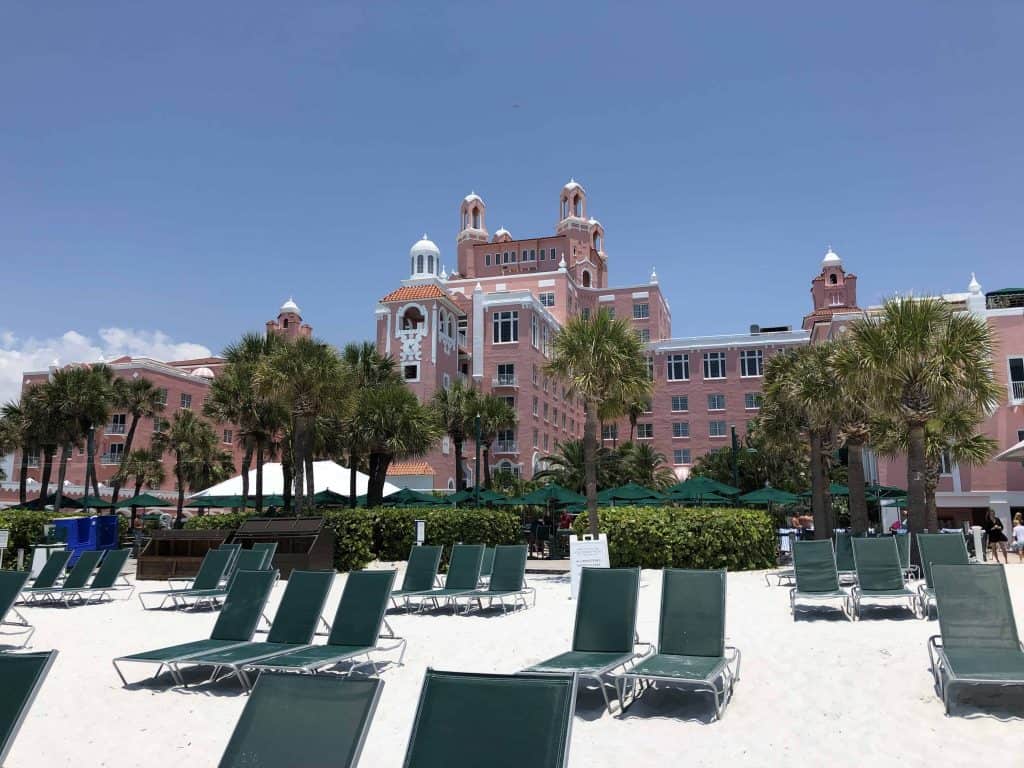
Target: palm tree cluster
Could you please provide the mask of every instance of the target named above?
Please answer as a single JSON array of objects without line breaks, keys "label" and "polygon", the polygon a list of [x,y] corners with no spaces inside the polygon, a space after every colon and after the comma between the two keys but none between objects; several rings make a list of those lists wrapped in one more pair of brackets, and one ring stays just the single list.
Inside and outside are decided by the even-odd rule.
[{"label": "palm tree cluster", "polygon": [[996,443],[978,432],[979,425],[992,413],[1002,395],[991,368],[993,339],[985,320],[955,310],[943,299],[902,297],[888,300],[879,314],[854,321],[839,338],[774,356],[766,367],[760,423],[767,441],[780,446],[807,439],[815,534],[825,538],[834,526],[827,478],[839,448],[847,448],[851,527],[856,534],[868,530],[863,453],[867,446],[882,456],[907,456],[908,526],[912,532],[937,530],[935,492],[944,455],[956,462],[978,466],[989,460]]},{"label": "palm tree cluster", "polygon": [[[596,466],[597,486],[601,489],[633,483],[657,490],[664,489],[677,482],[677,478],[669,466],[665,456],[648,444],[627,442],[615,448],[598,447],[596,454]],[[585,493],[585,461],[582,441],[572,440],[556,444],[556,452],[546,458],[547,468],[535,475],[536,480],[550,480],[562,486],[581,494]]]}]

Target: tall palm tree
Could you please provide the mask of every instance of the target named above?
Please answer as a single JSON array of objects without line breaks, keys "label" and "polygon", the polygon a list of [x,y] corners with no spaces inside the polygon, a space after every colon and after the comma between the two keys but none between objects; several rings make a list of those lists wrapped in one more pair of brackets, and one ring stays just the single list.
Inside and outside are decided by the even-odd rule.
[{"label": "tall palm tree", "polygon": [[[165,481],[165,472],[162,459],[162,454],[152,449],[135,449],[124,458],[114,478],[119,487],[127,483],[134,478],[135,483],[133,496],[138,496],[144,486],[153,489],[157,488]],[[131,530],[134,530],[138,507],[133,505],[131,509]]]},{"label": "tall palm tree", "polygon": [[[92,412],[91,405],[88,401],[92,388],[89,369],[84,366],[69,366],[53,372],[44,389],[45,399],[45,407],[53,421],[54,438],[61,451],[58,466],[58,473],[54,507],[55,514],[61,511],[67,467],[74,447],[80,445],[84,437],[83,424],[89,424],[88,414]],[[88,491],[89,472],[87,468],[86,479],[86,490]]]},{"label": "tall palm tree", "polygon": [[[42,384],[27,389],[18,401],[11,401],[5,404],[0,412],[0,455],[15,450],[20,451],[19,486],[19,504],[24,505],[27,501],[27,482],[30,456],[38,454],[44,439],[41,433],[41,422],[46,416],[45,410],[41,408],[43,392]],[[52,453],[49,457],[52,464]]]},{"label": "tall palm tree", "polygon": [[[476,390],[466,386],[461,380],[456,380],[450,387],[438,389],[433,397],[433,404],[439,421],[452,442],[455,464],[455,474],[456,488],[460,490],[465,487],[463,459],[463,449],[467,435],[473,424],[473,420],[478,411],[478,396]],[[474,481],[479,484],[479,477]]]},{"label": "tall palm tree", "polygon": [[856,321],[850,327],[850,344],[859,364],[858,372],[869,389],[874,411],[894,420],[906,437],[907,459],[908,523],[912,532],[937,529],[937,520],[929,514],[926,493],[928,423],[959,407],[978,424],[995,409],[1003,392],[994,377],[991,365],[994,345],[992,334],[985,320],[970,314],[955,312],[946,301],[936,298],[899,297],[886,301],[879,316]]},{"label": "tall palm tree", "polygon": [[613,319],[605,309],[588,318],[581,316],[571,319],[555,336],[552,346],[552,357],[546,368],[547,373],[562,379],[583,401],[585,418],[583,446],[585,469],[585,482],[590,530],[594,536],[598,536],[597,489],[598,413],[602,404],[608,402],[629,402],[650,394],[652,386],[642,345],[637,335],[625,321]]},{"label": "tall palm tree", "polygon": [[484,488],[492,489],[492,481],[490,465],[490,453],[491,447],[499,431],[514,428],[517,422],[516,412],[505,398],[488,393],[476,395],[476,412],[480,417],[480,438],[483,466]]},{"label": "tall palm tree", "polygon": [[[115,379],[112,388],[113,405],[130,415],[131,421],[127,431],[121,462],[122,467],[132,451],[136,430],[140,419],[154,417],[163,411],[164,405],[162,393],[149,379],[141,377],[136,379]],[[116,504],[118,500],[122,483],[119,470],[112,482],[112,496],[111,503]]]},{"label": "tall palm tree", "polygon": [[154,435],[152,449],[157,455],[172,454],[175,460],[175,475],[178,494],[175,526],[180,527],[184,521],[183,510],[186,487],[197,490],[229,475],[231,471],[230,454],[219,449],[217,436],[212,427],[190,410],[184,409],[177,412],[164,430]]}]

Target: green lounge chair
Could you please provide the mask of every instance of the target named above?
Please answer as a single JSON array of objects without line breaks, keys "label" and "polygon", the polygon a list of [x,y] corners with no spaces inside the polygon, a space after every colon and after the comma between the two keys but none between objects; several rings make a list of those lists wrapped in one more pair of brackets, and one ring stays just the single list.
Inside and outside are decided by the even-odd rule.
[{"label": "green lounge chair", "polygon": [[384,682],[376,679],[349,679],[330,676],[308,676],[262,673],[257,681],[248,699],[219,764],[219,768],[276,768],[280,766],[301,766],[305,768],[356,768],[369,727],[376,709]]},{"label": "green lounge chair", "polygon": [[77,562],[71,569],[60,586],[41,587],[37,585],[23,591],[22,595],[26,604],[58,603],[68,607],[73,596],[77,595],[86,585],[104,553],[102,550],[88,550],[81,552]]},{"label": "green lounge chair", "polygon": [[611,706],[604,683],[604,676],[621,667],[625,668],[629,663],[653,650],[649,643],[645,654],[638,654],[635,649],[637,608],[639,592],[639,568],[583,568],[581,576],[573,638],[572,650],[541,662],[524,670],[530,672],[567,674],[576,672],[580,677],[596,682],[603,696],[607,709],[611,713]]},{"label": "green lounge chair", "polygon": [[[65,605],[69,606],[78,601],[82,603],[100,602],[114,592],[124,591],[125,587],[118,586],[117,582],[122,577],[122,571],[131,551],[129,548],[114,550],[108,550],[103,557],[99,567],[96,571],[91,583],[87,587],[75,588],[67,586],[67,580],[60,590],[54,590],[51,594],[54,599],[60,599]],[[134,593],[134,587],[129,584],[126,600]],[[71,580],[71,573],[67,579]]]},{"label": "green lounge chair", "polygon": [[849,533],[838,530],[835,534],[835,543],[834,548],[836,565],[840,585],[848,585],[856,582],[856,568],[853,556],[852,543],[853,536]]},{"label": "green lounge chair", "polygon": [[998,565],[945,565],[932,562],[931,567],[937,611],[941,635],[931,637],[928,642],[929,656],[936,688],[943,701],[948,716],[955,689],[965,686],[1017,687],[1024,688],[1024,648],[1019,639],[1004,568]]},{"label": "green lounge chair", "polygon": [[7,755],[30,708],[58,653],[55,649],[47,652],[8,654],[0,654],[0,680],[3,680],[3,694],[0,698],[0,765],[5,762]]},{"label": "green lounge chair", "polygon": [[493,571],[493,567],[495,556],[495,547],[485,547],[481,563],[480,576],[480,587],[486,586],[489,581]]},{"label": "green lounge chair", "polygon": [[906,533],[898,533],[893,536],[897,544],[901,566],[903,570],[905,580],[916,580],[920,578],[920,571],[919,566],[910,562],[910,554],[911,536]]},{"label": "green lounge chair", "polygon": [[[397,663],[402,665],[406,646],[405,639],[396,637],[387,622],[385,616],[396,572],[392,570],[365,570],[349,572],[326,645],[310,645],[268,658],[250,665],[254,670],[272,670],[309,673],[334,666],[344,661],[353,661],[365,655],[366,660],[353,664],[348,670],[348,676],[363,666],[371,665],[376,675],[381,669],[371,655],[376,652],[387,652],[402,648]],[[379,638],[395,641],[382,646]],[[386,629],[386,634],[381,632],[382,624]]]},{"label": "green lounge chair", "polygon": [[183,666],[206,666],[214,668],[208,682],[213,682],[223,670],[235,676],[246,691],[251,687],[251,681],[244,671],[244,667],[275,655],[309,645],[312,640],[334,577],[334,571],[293,571],[290,575],[284,593],[265,642],[251,642],[224,649],[218,649],[196,654],[186,654],[180,659],[169,662],[177,677],[182,679],[181,670]]},{"label": "green lounge chair", "polygon": [[517,605],[528,608],[527,595],[532,595],[534,606],[536,602],[536,592],[534,588],[525,586],[525,569],[527,558],[527,545],[503,545],[495,548],[492,574],[487,588],[477,590],[457,596],[454,600],[465,599],[467,612],[475,602],[479,610],[483,609],[483,600],[487,599],[489,609],[497,599],[504,613],[509,606],[504,600],[511,599],[513,609]]},{"label": "green lounge chair", "polygon": [[211,608],[217,608],[225,598],[237,574],[243,571],[256,571],[271,570],[267,563],[266,552],[255,550],[240,550],[234,558],[235,568],[225,586],[208,589],[191,589],[178,594],[175,599],[176,604],[198,608],[204,605]]},{"label": "green lounge chair", "polygon": [[891,600],[906,601],[908,609],[916,615],[916,593],[906,586],[897,543],[893,537],[886,536],[877,538],[853,538],[852,543],[858,583],[851,588],[850,603],[853,618],[860,618],[861,603],[864,598],[872,600]]},{"label": "green lounge chair", "polygon": [[253,542],[251,549],[261,551],[268,553],[267,563],[271,564],[278,548],[278,542]]},{"label": "green lounge chair", "polygon": [[440,608],[442,600],[446,605],[451,605],[454,613],[456,607],[452,599],[476,591],[479,581],[484,545],[455,544],[453,548],[448,570],[443,587],[413,594],[408,597],[408,602],[414,599],[419,601],[420,612],[429,601],[435,608]]},{"label": "green lounge chair", "polygon": [[236,569],[236,558],[241,549],[241,543],[233,543],[231,544],[222,544],[217,548],[208,550],[195,576],[187,576],[168,577],[166,580],[171,590],[199,589],[196,583],[207,557],[213,552],[221,553],[221,556],[227,556],[225,568],[217,585],[213,585],[207,588],[215,588],[226,584]]},{"label": "green lounge chair", "polygon": [[918,586],[918,605],[921,617],[928,620],[930,613],[930,605],[935,603],[935,594],[932,579],[931,565],[966,565],[970,562],[964,538],[961,534],[941,534],[919,533],[917,539],[925,581],[925,583]]},{"label": "green lounge chair", "polygon": [[412,546],[401,588],[392,592],[391,597],[392,604],[398,609],[400,599],[404,607],[408,609],[410,596],[432,590],[437,583],[437,574],[442,554],[442,547],[438,545]]},{"label": "green lounge chair", "polygon": [[842,612],[852,620],[850,613],[850,595],[840,587],[839,578],[832,542],[827,539],[794,542],[793,554],[796,585],[790,589],[790,598],[791,612],[795,621],[798,602],[831,601],[838,600],[842,601]]},{"label": "green lounge chair", "polygon": [[[203,590],[218,589],[231,560],[235,554],[232,550],[223,548],[208,550],[201,563],[200,567],[190,587],[146,592],[137,595],[144,610],[161,609],[169,599],[174,607],[178,607],[177,596],[196,590]],[[148,607],[145,601],[146,596],[156,596],[161,598],[159,605]]]},{"label": "green lounge chair", "polygon": [[567,764],[577,684],[574,674],[531,674],[503,675],[438,671],[427,668],[403,766],[407,768],[452,768],[456,766],[486,766],[490,768],[564,768]]},{"label": "green lounge chair", "polygon": [[[0,570],[0,625],[17,627],[27,631],[20,647],[25,647],[35,630],[14,606],[29,577],[29,571],[16,571]],[[8,621],[8,614],[12,614],[16,618],[12,621]]]},{"label": "green lounge chair", "polygon": [[33,588],[40,589],[55,587],[62,574],[71,556],[71,552],[64,549],[63,551],[51,552],[39,572],[33,583]]},{"label": "green lounge chair", "polygon": [[635,699],[637,683],[642,689],[649,683],[662,684],[693,690],[710,692],[714,698],[716,717],[720,720],[739,677],[741,655],[738,649],[725,645],[726,570],[699,570],[665,569],[663,573],[659,635],[656,652],[640,661],[617,678],[620,701],[624,712],[626,705],[626,686],[631,686],[633,693],[630,703]]},{"label": "green lounge chair", "polygon": [[[239,571],[234,579],[209,639],[190,642],[115,658],[112,663],[124,685],[128,684],[117,662],[157,664],[158,668],[153,677],[157,677],[165,666],[188,655],[205,653],[215,650],[221,650],[250,642],[263,614],[268,599],[278,575],[276,571],[265,570],[261,571]],[[183,682],[171,667],[172,680],[180,686]]]}]

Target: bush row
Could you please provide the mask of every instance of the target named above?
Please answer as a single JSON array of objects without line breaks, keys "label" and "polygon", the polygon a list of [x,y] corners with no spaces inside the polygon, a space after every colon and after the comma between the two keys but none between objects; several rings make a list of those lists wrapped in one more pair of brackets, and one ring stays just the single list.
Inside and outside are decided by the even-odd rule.
[{"label": "bush row", "polygon": [[[730,508],[617,507],[599,509],[600,531],[607,534],[611,567],[636,566],[659,569],[666,567],[705,569],[726,568],[732,571],[772,568],[776,561],[777,537],[769,515],[761,510]],[[588,529],[587,513],[577,516],[574,527],[578,534],[586,533]]]},{"label": "bush row", "polygon": [[[32,547],[44,539],[43,526],[52,522],[57,516],[51,511],[28,510],[15,508],[0,509],[0,529],[9,530],[9,539],[4,561],[8,569],[13,566],[18,548],[25,550],[25,564],[30,564]],[[119,531],[122,538],[127,535],[130,522],[126,516],[119,515]],[[80,510],[69,510],[60,512],[60,517],[79,517],[85,514]]]}]

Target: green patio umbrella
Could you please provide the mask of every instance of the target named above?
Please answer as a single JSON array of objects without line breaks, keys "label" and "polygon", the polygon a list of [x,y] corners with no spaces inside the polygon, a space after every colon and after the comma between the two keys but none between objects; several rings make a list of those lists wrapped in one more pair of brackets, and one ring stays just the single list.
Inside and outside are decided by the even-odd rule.
[{"label": "green patio umbrella", "polygon": [[[474,503],[476,496],[475,489],[465,489],[444,497],[444,503],[463,504],[461,505]],[[489,504],[504,503],[508,502],[508,497],[495,491],[482,488],[479,491],[479,499],[481,503]]]},{"label": "green patio umbrella", "polygon": [[[32,510],[42,510],[47,506],[51,506],[55,505],[56,499],[56,494],[54,493],[43,499],[34,499],[29,501],[20,508]],[[62,493],[61,507],[68,509],[83,509],[82,505],[79,501]]]},{"label": "green patio umbrella", "polygon": [[[829,494],[834,497],[842,497],[849,496],[849,488],[845,485],[834,483],[829,484]],[[800,494],[801,497],[808,498],[812,496],[812,492],[809,490]]]},{"label": "green patio umbrella", "polygon": [[699,506],[708,505],[724,505],[735,502],[731,499],[711,491],[699,492],[694,489],[685,489],[672,492],[666,492],[665,496],[669,501],[686,504],[695,504]]},{"label": "green patio umbrella", "polygon": [[331,506],[348,506],[350,501],[349,497],[331,490],[327,489],[314,494],[314,501],[316,505]]},{"label": "green patio umbrella", "polygon": [[690,498],[696,498],[711,492],[720,496],[735,496],[741,493],[739,489],[707,477],[691,476],[686,480],[671,487],[666,490],[667,494],[681,493]]},{"label": "green patio umbrella", "polygon": [[447,504],[446,499],[418,492],[407,487],[383,497],[382,502],[382,506],[439,506]]},{"label": "green patio umbrella", "polygon": [[157,497],[148,493],[144,493],[119,501],[115,506],[120,509],[134,506],[151,508],[154,507],[169,507],[176,506],[173,502]]},{"label": "green patio umbrella", "polygon": [[598,502],[604,504],[635,505],[640,504],[661,502],[666,500],[666,496],[659,492],[634,483],[629,483],[624,485],[603,490],[598,495]]},{"label": "green patio umbrella", "polygon": [[738,500],[746,504],[761,506],[784,505],[799,503],[800,497],[794,494],[778,489],[769,487],[765,487],[749,493],[739,496]]},{"label": "green patio umbrella", "polygon": [[520,500],[522,504],[543,506],[552,505],[559,506],[573,504],[586,504],[586,497],[555,483],[551,483],[522,496]]}]

